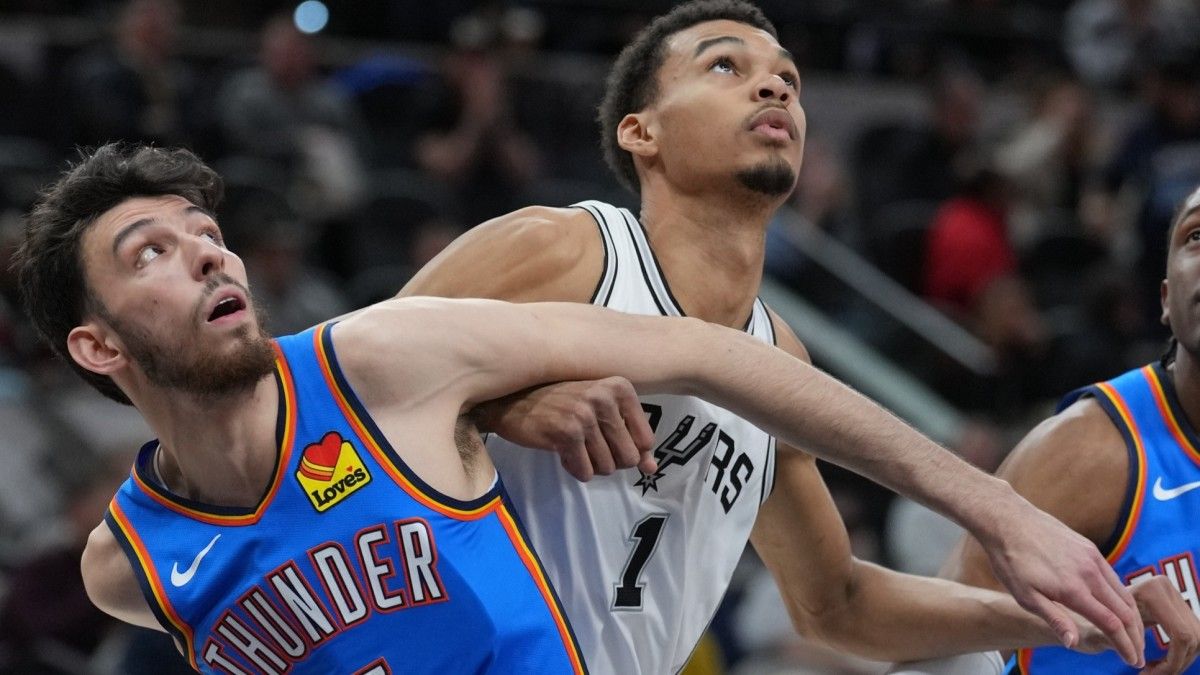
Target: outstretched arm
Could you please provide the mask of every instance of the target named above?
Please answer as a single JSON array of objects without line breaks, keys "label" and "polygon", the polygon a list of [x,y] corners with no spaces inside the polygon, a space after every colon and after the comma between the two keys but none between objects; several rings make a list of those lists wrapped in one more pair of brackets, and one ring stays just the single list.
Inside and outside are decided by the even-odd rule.
[{"label": "outstretched arm", "polygon": [[[1142,626],[1130,596],[1091,543],[1013,493],[1008,484],[980,472],[932,442],[862,396],[805,363],[741,333],[696,320],[638,317],[575,304],[512,305],[483,301],[418,300],[388,302],[345,322],[344,330],[358,336],[364,361],[356,369],[379,391],[400,379],[415,399],[431,397],[465,407],[543,382],[595,379],[616,374],[628,378],[643,391],[699,395],[750,420],[781,440],[852,469],[950,516],[983,540],[1000,575],[1021,604],[1049,622],[1064,643],[1073,645],[1078,636],[1075,624],[1055,601],[1079,612],[1103,630],[1130,664],[1140,663],[1143,640]],[[408,344],[422,359],[388,358],[396,344]]]},{"label": "outstretched arm", "polygon": [[[998,476],[1010,482],[1017,492],[1085,537],[1098,544],[1107,541],[1118,524],[1130,468],[1124,441],[1105,413],[1093,399],[1085,398],[1039,425],[1024,438],[997,472]],[[1135,586],[1133,591],[1139,612],[1147,622],[1159,623],[1172,638],[1166,659],[1154,664],[1145,672],[1157,675],[1182,672],[1196,658],[1200,635],[1200,621],[1165,577],[1159,576]],[[978,541],[966,536],[947,561],[943,576],[977,586],[998,589],[999,584]]]},{"label": "outstretched arm", "polygon": [[[760,511],[750,540],[774,577],[798,632],[835,648],[879,660],[914,660],[984,650],[1056,643],[1056,636],[1041,619],[1021,609],[1010,595],[942,580],[903,574],[854,558],[845,528],[813,458],[795,448],[780,445],[774,491]],[[780,319],[773,317],[781,349],[807,361],[803,346]]]}]

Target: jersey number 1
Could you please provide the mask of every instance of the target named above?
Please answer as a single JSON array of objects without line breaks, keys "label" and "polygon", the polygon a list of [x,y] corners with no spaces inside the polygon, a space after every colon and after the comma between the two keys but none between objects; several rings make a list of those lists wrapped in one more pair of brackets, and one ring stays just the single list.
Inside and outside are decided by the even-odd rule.
[{"label": "jersey number 1", "polygon": [[639,582],[639,576],[655,550],[665,524],[668,519],[668,514],[656,514],[645,517],[635,525],[629,539],[634,545],[625,564],[619,583],[615,587],[613,610],[640,611],[643,607],[643,591],[645,584]]}]

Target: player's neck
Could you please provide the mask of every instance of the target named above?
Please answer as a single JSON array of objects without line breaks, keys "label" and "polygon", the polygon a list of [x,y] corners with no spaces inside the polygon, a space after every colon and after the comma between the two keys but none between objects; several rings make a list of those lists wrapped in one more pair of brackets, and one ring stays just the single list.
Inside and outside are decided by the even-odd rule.
[{"label": "player's neck", "polygon": [[155,466],[167,488],[177,495],[210,505],[233,507],[251,507],[259,502],[274,471],[277,453],[275,433],[279,401],[275,377],[267,376],[242,393],[218,398],[189,396],[173,391],[160,392],[147,402],[137,401],[139,409],[161,443]]},{"label": "player's neck", "polygon": [[1176,393],[1188,421],[1193,429],[1200,429],[1200,383],[1200,361],[1180,345],[1176,350],[1176,358],[1170,371]]},{"label": "player's neck", "polygon": [[675,297],[687,315],[731,327],[742,328],[750,315],[762,279],[766,226],[777,205],[766,203],[754,205],[728,200],[673,194],[664,196],[647,192],[643,194],[640,218],[647,231],[651,246]]}]

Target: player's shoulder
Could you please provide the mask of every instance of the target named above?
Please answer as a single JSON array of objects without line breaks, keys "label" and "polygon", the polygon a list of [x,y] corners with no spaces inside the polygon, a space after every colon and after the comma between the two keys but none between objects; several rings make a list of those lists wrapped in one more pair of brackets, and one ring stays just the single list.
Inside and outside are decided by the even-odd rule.
[{"label": "player's shoulder", "polygon": [[997,475],[1012,484],[1017,492],[1095,542],[1101,543],[1110,535],[1124,499],[1130,466],[1124,439],[1111,420],[1094,398],[1085,396],[1061,412],[1041,422],[1024,437],[997,471]]},{"label": "player's shoulder", "polygon": [[558,300],[583,302],[588,300],[603,271],[604,257],[601,235],[592,215],[583,209],[529,206],[487,221],[464,234],[413,277],[402,293],[406,295],[444,295],[458,297],[486,297],[521,302]]},{"label": "player's shoulder", "polygon": [[1043,464],[1103,464],[1125,456],[1125,446],[1123,438],[1111,419],[1093,396],[1083,396],[1060,412],[1044,420],[1032,429],[1014,449],[1014,455],[1031,455]]},{"label": "player's shoulder", "polygon": [[506,254],[522,265],[536,265],[546,273],[573,269],[594,252],[597,260],[602,251],[602,241],[593,216],[585,209],[541,206],[528,206],[486,222],[479,227],[481,237],[490,240],[502,254]]},{"label": "player's shoulder", "polygon": [[789,324],[776,312],[764,303],[774,334],[776,346],[794,356],[806,362],[811,362],[811,358],[806,348]]}]

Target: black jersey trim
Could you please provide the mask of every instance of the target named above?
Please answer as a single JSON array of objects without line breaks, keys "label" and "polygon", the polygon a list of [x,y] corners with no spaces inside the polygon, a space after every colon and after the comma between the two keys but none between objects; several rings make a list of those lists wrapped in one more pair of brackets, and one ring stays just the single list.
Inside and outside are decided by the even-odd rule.
[{"label": "black jersey trim", "polygon": [[619,258],[616,254],[615,246],[607,218],[597,206],[598,202],[587,201],[573,205],[588,212],[596,223],[602,240],[604,256],[604,268],[591,297],[589,303],[594,305],[607,306],[610,300],[616,284]]},{"label": "black jersey trim", "polygon": [[775,486],[777,460],[776,462],[777,446],[777,439],[773,436],[768,435],[767,460],[763,471],[760,503],[760,507],[764,504],[772,493]]},{"label": "black jersey trim", "polygon": [[497,482],[497,489],[501,498],[502,506],[515,524],[541,575],[547,581],[546,586],[550,593],[558,613],[562,618],[572,643],[571,647],[575,650],[585,674],[589,672],[585,656],[568,614],[565,610],[557,591],[554,583],[541,560],[536,547],[533,542],[516,506],[503,484],[501,477]]},{"label": "black jersey trim", "polygon": [[1118,517],[1114,525],[1114,529],[1098,548],[1102,555],[1107,558],[1115,551],[1135,506],[1134,502],[1137,486],[1137,479],[1140,469],[1140,458],[1132,432],[1125,423],[1115,404],[1103,390],[1093,385],[1082,390],[1076,400],[1090,396],[1097,402],[1119,432],[1125,442],[1129,463],[1125,491]]},{"label": "black jersey trim", "polygon": [[[381,450],[384,455],[380,460],[390,462],[394,468],[402,474],[406,480],[426,498],[449,509],[464,511],[476,511],[486,506],[500,496],[499,483],[479,497],[471,500],[460,500],[441,493],[423,480],[400,456],[380,429],[347,380],[339,364],[332,340],[332,332],[337,323],[329,323],[321,332],[320,338],[322,351],[327,360],[337,390],[336,395],[340,395],[351,408],[361,423],[363,430],[371,437],[364,440],[372,443]],[[456,517],[451,514],[444,514],[451,518]]]},{"label": "black jersey trim", "polygon": [[[273,493],[283,471],[283,459],[288,410],[288,397],[278,361],[273,373],[278,391],[278,409],[275,428],[275,465],[266,489],[253,507],[234,507],[214,505],[189,499],[167,490],[150,467],[159,440],[153,440],[144,444],[137,454],[134,469],[140,485],[167,502],[198,515],[209,515],[223,517],[249,518],[261,515],[268,499]],[[256,520],[242,522],[237,520],[218,523],[233,526],[255,524]]]},{"label": "black jersey trim", "polygon": [[[191,652],[184,657],[194,663],[195,654],[193,641],[169,619],[160,604],[150,581],[133,544],[125,534],[121,526],[117,523],[110,506],[104,516],[104,520],[129,561],[134,576],[137,581],[144,599],[161,627],[179,643]],[[153,566],[153,561],[149,557],[148,550],[146,564]],[[193,628],[189,625],[189,631]]]},{"label": "black jersey trim", "polygon": [[[1195,461],[1200,457],[1200,439],[1183,408],[1174,385],[1173,379],[1160,363],[1150,364],[1153,373],[1162,389],[1170,413],[1191,448],[1180,448],[1183,452]],[[1164,420],[1169,426],[1170,420]]]},{"label": "black jersey trim", "polygon": [[766,325],[768,330],[772,346],[778,346],[778,337],[771,314],[766,305],[760,298],[756,298],[756,302],[761,309],[766,321]]},{"label": "black jersey trim", "polygon": [[[646,228],[628,211],[620,211],[637,255],[637,262],[642,265],[642,279],[646,280],[646,286],[655,305],[659,307],[659,311],[665,316],[672,316],[672,312],[666,309],[670,306],[674,316],[688,316],[671,293],[671,289],[666,287],[666,281],[662,275],[662,270],[646,235]],[[654,275],[650,274],[650,265],[654,266]]]},{"label": "black jersey trim", "polygon": [[[676,310],[679,316],[687,316],[671,289],[665,274],[649,241],[649,235],[640,219],[633,219],[637,226],[636,231],[640,236],[635,235],[634,239],[639,248],[643,248],[654,267],[658,284],[653,286],[654,292],[661,294],[665,293],[667,302]],[[632,220],[632,215],[625,211],[624,215],[627,221]]]}]

